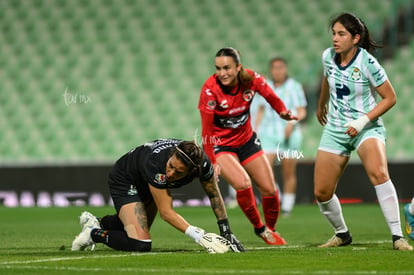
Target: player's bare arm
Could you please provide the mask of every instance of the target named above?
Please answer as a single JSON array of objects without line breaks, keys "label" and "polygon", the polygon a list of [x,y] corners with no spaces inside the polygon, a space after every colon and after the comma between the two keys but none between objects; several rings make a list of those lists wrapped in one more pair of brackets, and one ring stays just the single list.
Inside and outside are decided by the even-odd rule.
[{"label": "player's bare arm", "polygon": [[176,212],[175,211],[172,206],[172,197],[168,189],[158,189],[150,185],[150,190],[156,204],[161,217],[164,220],[180,231],[184,233],[189,225],[187,221]]},{"label": "player's bare arm", "polygon": [[376,119],[385,113],[395,105],[397,101],[397,97],[393,87],[389,80],[386,80],[383,84],[377,87],[376,90],[382,99],[367,115],[371,121]]},{"label": "player's bare arm", "polygon": [[329,85],[326,77],[324,77],[321,84],[321,91],[318,103],[317,116],[318,121],[321,125],[325,125],[327,122],[327,118],[326,116],[328,111],[327,106],[329,98]]},{"label": "player's bare arm", "polygon": [[213,176],[207,181],[205,181],[201,183],[203,187],[203,188],[210,200],[211,206],[216,216],[217,220],[220,220],[227,219],[227,214],[223,199],[217,184],[216,178],[217,177]]},{"label": "player's bare arm", "polygon": [[212,176],[208,181],[201,182],[202,186],[210,200],[211,206],[215,214],[217,219],[220,232],[220,235],[230,241],[231,249],[235,252],[244,252],[245,250],[243,246],[240,242],[232,232],[227,218],[227,214],[224,202],[223,200],[217,183],[216,176]]}]

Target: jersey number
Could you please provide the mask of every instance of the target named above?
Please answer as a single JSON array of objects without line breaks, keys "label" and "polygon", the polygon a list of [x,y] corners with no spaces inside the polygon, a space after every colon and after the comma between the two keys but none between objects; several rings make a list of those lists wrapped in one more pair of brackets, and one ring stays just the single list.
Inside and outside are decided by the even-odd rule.
[{"label": "jersey number", "polygon": [[339,84],[336,84],[336,87],[337,99],[341,99],[342,100],[344,96],[346,96],[350,95],[350,89],[345,85],[339,86]]}]

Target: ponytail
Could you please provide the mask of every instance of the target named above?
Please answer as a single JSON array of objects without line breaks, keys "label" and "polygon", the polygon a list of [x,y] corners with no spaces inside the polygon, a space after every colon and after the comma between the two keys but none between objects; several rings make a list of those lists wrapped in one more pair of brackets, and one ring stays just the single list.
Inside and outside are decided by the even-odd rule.
[{"label": "ponytail", "polygon": [[243,85],[249,84],[253,79],[254,78],[253,75],[249,74],[242,66],[238,76],[240,81]]}]

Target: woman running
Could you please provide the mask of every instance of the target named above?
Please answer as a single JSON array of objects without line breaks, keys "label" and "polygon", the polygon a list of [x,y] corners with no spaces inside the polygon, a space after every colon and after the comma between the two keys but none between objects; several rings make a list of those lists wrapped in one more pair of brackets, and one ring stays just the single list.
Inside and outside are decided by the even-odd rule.
[{"label": "woman running", "polygon": [[[365,24],[361,19],[350,13],[344,13],[333,19],[330,25],[332,32],[333,47],[326,49],[323,54],[322,59],[324,71],[317,113],[317,118],[324,127],[316,160],[314,179],[315,183],[314,190],[320,209],[334,229],[336,235],[319,247],[333,247],[349,245],[352,241],[352,237],[344,220],[339,200],[335,193],[337,184],[347,165],[351,152],[356,150],[375,189],[379,203],[392,235],[393,248],[397,250],[413,250],[412,246],[403,238],[397,194],[388,172],[385,145],[385,130],[381,116],[391,108],[396,102],[396,94],[384,70],[378,62],[369,52],[377,47],[370,37],[369,32]],[[376,104],[376,94],[382,98]]]},{"label": "woman running", "polygon": [[96,243],[102,243],[116,250],[129,251],[150,251],[152,242],[149,232],[158,210],[162,219],[188,236],[211,252],[221,252],[205,245],[203,238],[205,231],[190,224],[172,208],[172,199],[169,189],[181,187],[192,182],[195,177],[199,179],[211,203],[212,208],[217,218],[221,236],[229,240],[231,249],[236,252],[244,251],[243,246],[231,232],[223,200],[218,188],[213,166],[204,152],[193,142],[174,139],[159,139],[135,148],[121,157],[114,165],[109,176],[109,188],[117,214],[105,216],[99,220],[89,212],[83,212],[80,218],[82,231],[75,239],[72,244],[72,251],[84,250],[89,247],[93,249]]},{"label": "woman running", "polygon": [[[216,73],[208,78],[201,91],[198,107],[201,113],[203,145],[206,153],[214,165],[217,174],[221,173],[223,177],[237,192],[236,197],[240,207],[254,227],[254,232],[268,244],[273,245],[282,245],[287,243],[275,231],[275,226],[278,218],[280,205],[279,197],[274,180],[271,167],[262,150],[259,139],[252,130],[250,120],[250,105],[255,93],[261,94],[279,115],[284,119],[289,120],[296,119],[259,74],[243,68],[238,51],[229,47],[220,49],[217,53],[215,59]],[[262,196],[262,202],[265,219],[265,224],[263,224],[256,202],[250,177],[254,180]]]}]

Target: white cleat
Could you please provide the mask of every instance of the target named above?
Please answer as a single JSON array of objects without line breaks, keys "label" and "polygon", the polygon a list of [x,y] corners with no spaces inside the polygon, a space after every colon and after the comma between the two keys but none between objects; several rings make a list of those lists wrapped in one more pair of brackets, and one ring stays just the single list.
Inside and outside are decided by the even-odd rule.
[{"label": "white cleat", "polygon": [[78,234],[72,243],[72,247],[71,250],[74,251],[82,251],[89,247],[91,251],[95,249],[95,244],[92,239],[90,235],[91,231],[96,228],[100,229],[101,228],[98,220],[93,214],[89,213],[91,212],[83,211],[80,217],[80,223],[82,230],[79,235]]},{"label": "white cleat", "polygon": [[408,243],[406,239],[402,238],[399,239],[393,242],[393,246],[394,250],[412,251],[413,249],[413,247]]},{"label": "white cleat", "polygon": [[324,244],[318,246],[319,248],[338,247],[343,246],[347,246],[351,244],[352,242],[352,237],[350,233],[348,232],[347,231],[347,236],[344,237],[346,238],[342,238],[336,235],[335,235],[331,238]]}]

